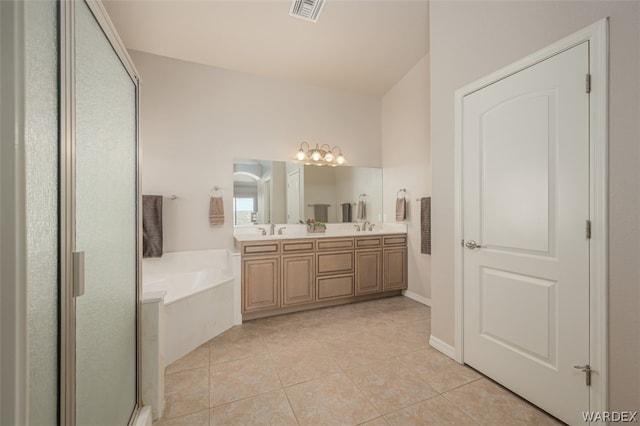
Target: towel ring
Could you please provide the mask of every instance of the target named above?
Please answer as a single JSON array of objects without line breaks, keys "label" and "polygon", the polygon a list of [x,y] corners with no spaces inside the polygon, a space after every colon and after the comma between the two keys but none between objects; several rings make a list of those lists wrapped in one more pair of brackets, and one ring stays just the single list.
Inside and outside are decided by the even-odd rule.
[{"label": "towel ring", "polygon": [[210,189],[210,196],[218,195],[222,196],[223,195],[221,187],[217,186],[214,186],[214,187]]},{"label": "towel ring", "polygon": [[396,198],[399,198],[400,193],[403,192],[404,192],[403,198],[406,198],[406,189],[404,188],[402,188],[397,191]]},{"label": "towel ring", "polygon": [[365,193],[363,193],[359,195],[359,200],[363,198],[366,198],[367,196],[367,194]]}]

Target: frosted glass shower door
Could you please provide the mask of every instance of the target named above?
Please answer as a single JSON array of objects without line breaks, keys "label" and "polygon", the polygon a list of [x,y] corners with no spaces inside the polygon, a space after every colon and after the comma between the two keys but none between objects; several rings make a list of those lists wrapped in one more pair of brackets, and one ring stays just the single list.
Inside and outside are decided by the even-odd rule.
[{"label": "frosted glass shower door", "polygon": [[85,293],[76,298],[76,342],[75,401],[76,425],[127,425],[134,411],[137,399],[136,379],[137,241],[136,201],[137,197],[136,86],[88,6],[83,2],[77,2],[75,15],[76,35],[76,85],[76,135],[75,150],[76,220],[75,251],[85,252]]}]

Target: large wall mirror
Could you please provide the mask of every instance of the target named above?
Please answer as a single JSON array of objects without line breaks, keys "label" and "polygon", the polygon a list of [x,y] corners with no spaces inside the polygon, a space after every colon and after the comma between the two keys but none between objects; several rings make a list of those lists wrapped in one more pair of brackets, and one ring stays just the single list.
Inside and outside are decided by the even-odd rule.
[{"label": "large wall mirror", "polygon": [[367,220],[374,222],[382,222],[382,169],[376,168],[343,166],[337,167],[307,165],[290,162],[246,159],[234,160],[234,196],[233,200],[234,226],[273,223],[288,223],[293,224],[313,218],[317,221],[332,223],[357,222]]}]

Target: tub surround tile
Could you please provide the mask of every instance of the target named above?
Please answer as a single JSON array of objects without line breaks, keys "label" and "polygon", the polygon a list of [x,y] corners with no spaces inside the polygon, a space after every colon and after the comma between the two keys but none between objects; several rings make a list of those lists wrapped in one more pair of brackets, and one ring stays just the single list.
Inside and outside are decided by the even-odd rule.
[{"label": "tub surround tile", "polygon": [[209,362],[209,342],[207,342],[168,366],[167,365],[166,372],[167,375],[179,372],[208,366]]},{"label": "tub surround tile", "polygon": [[210,409],[210,426],[216,426],[239,425],[249,425],[253,426],[264,425],[276,425],[280,426],[297,425],[297,422],[284,391],[280,390],[271,392],[259,396],[234,402]]},{"label": "tub surround tile", "polygon": [[341,371],[337,363],[334,361],[320,344],[316,342],[311,342],[310,344],[296,349],[280,351],[272,355],[273,362],[282,382],[285,387],[332,374]]},{"label": "tub surround tile", "polygon": [[263,354],[246,358],[212,365],[210,377],[210,403],[211,407],[246,398],[282,388],[281,382],[271,360],[268,355]]},{"label": "tub surround tile", "polygon": [[454,388],[478,379],[482,376],[474,370],[459,364],[442,354],[433,349],[429,348],[400,356],[396,358],[400,363],[411,369],[417,376],[428,384],[437,391],[441,393]]},{"label": "tub surround tile", "polygon": [[510,424],[533,425],[561,425],[562,423],[501,386],[490,380],[483,378],[472,383],[443,394],[443,396],[481,425]]},{"label": "tub surround tile", "polygon": [[153,423],[153,426],[209,426],[209,408],[204,410],[200,411],[183,416],[172,418],[164,418],[158,421]]},{"label": "tub surround tile", "polygon": [[353,425],[362,423],[377,418],[379,414],[363,394],[347,377],[344,373],[340,373],[307,382],[284,389],[300,425]]},{"label": "tub surround tile", "polygon": [[389,414],[385,416],[386,420],[392,425],[397,426],[431,425],[436,425],[475,426],[477,423],[442,396],[437,396]]},{"label": "tub surround tile", "polygon": [[360,389],[376,408],[381,415],[435,396],[437,392],[415,376],[411,370],[406,368],[395,359],[391,359],[346,371],[346,373],[355,385]]}]

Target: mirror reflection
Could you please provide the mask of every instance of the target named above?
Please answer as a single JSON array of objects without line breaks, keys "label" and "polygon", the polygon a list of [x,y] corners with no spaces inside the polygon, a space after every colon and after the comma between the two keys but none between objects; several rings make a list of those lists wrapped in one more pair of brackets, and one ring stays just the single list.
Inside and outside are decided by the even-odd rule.
[{"label": "mirror reflection", "polygon": [[382,169],[350,166],[333,167],[306,165],[292,162],[246,159],[234,160],[234,195],[233,202],[234,226],[273,223],[300,223],[312,218],[319,222],[332,223],[371,221],[382,222]]}]

